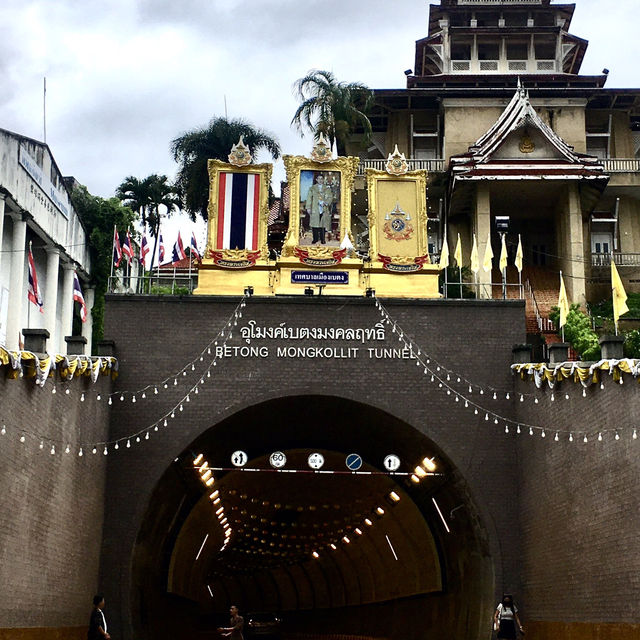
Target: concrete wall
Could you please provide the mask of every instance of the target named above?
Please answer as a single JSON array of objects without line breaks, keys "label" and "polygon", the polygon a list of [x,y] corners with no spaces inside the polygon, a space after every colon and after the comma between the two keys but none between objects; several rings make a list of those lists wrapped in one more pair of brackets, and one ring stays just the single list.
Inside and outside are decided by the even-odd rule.
[{"label": "concrete wall", "polygon": [[[99,552],[102,535],[105,482],[105,456],[86,451],[83,457],[77,456],[77,443],[105,440],[108,426],[108,407],[106,401],[96,402],[95,392],[108,393],[111,383],[109,378],[101,377],[94,386],[87,378],[77,378],[67,383],[56,382],[57,393],[53,395],[51,379],[41,388],[35,386],[33,379],[5,379],[3,366],[0,370],[0,421],[7,430],[0,438],[0,635],[3,640],[53,640],[85,637],[93,596],[101,587],[98,580]],[[49,439],[72,443],[72,451],[65,455],[64,446],[56,445],[56,454],[51,456]],[[38,436],[47,442],[41,451]],[[84,402],[78,401],[83,390],[87,394]],[[20,435],[24,432],[27,441],[20,443]],[[64,393],[65,387],[70,389],[70,395]]]}]

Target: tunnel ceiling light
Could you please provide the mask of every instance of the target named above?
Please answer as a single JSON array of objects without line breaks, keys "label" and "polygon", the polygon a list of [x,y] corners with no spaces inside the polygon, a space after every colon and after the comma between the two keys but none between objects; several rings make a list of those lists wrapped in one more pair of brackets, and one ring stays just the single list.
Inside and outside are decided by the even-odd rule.
[{"label": "tunnel ceiling light", "polygon": [[213,500],[213,504],[217,504],[216,505],[220,503],[221,501],[222,500],[218,497]]},{"label": "tunnel ceiling light", "polygon": [[420,479],[416,474],[412,474],[410,478],[413,483],[418,484],[420,481]]},{"label": "tunnel ceiling light", "polygon": [[224,517],[219,521],[221,525],[222,523],[223,525],[227,523],[228,521],[226,517]]},{"label": "tunnel ceiling light", "polygon": [[425,457],[422,462],[423,467],[429,472],[434,472],[436,469],[436,465],[433,457],[429,458],[430,457]]},{"label": "tunnel ceiling light", "polygon": [[416,475],[420,478],[422,478],[426,477],[427,473],[424,468],[420,465],[419,465],[415,467],[414,471]]},{"label": "tunnel ceiling light", "polygon": [[381,506],[377,506],[379,507],[376,507],[375,512],[378,516],[383,516],[385,512],[383,508]]},{"label": "tunnel ceiling light", "polygon": [[194,459],[193,464],[194,466],[198,466],[203,459],[203,454],[201,453]]},{"label": "tunnel ceiling light", "polygon": [[197,554],[195,560],[197,561],[199,558],[206,543],[209,536],[208,532],[205,536]]},{"label": "tunnel ceiling light", "polygon": [[319,553],[317,551],[313,551],[312,554],[314,558],[318,559],[319,557]]},{"label": "tunnel ceiling light", "polygon": [[216,490],[209,495],[210,499],[212,500],[216,499],[219,495],[219,492],[220,491]]},{"label": "tunnel ceiling light", "polygon": [[356,527],[354,530],[354,531],[357,535],[361,535],[363,534],[362,530]]},{"label": "tunnel ceiling light", "polygon": [[400,497],[395,491],[391,491],[389,494],[389,498],[394,502],[398,502],[400,501]]},{"label": "tunnel ceiling light", "polygon": [[342,540],[345,544],[349,544],[350,543],[350,539],[346,536],[345,535],[342,539]]},{"label": "tunnel ceiling light", "polygon": [[220,516],[224,511],[224,509],[221,505],[216,511],[216,515]]},{"label": "tunnel ceiling light", "polygon": [[213,485],[215,481],[214,477],[210,477],[207,481],[206,479],[205,485],[209,487]]},{"label": "tunnel ceiling light", "polygon": [[364,521],[367,526],[372,526],[373,522],[368,518],[365,518]]},{"label": "tunnel ceiling light", "polygon": [[199,468],[200,473],[202,474],[209,468],[208,461],[205,460]]},{"label": "tunnel ceiling light", "polygon": [[332,550],[336,550],[337,548],[335,544],[334,543],[330,543],[330,546]]},{"label": "tunnel ceiling light", "polygon": [[[205,481],[212,477],[212,473],[210,469],[207,469],[202,475],[202,480]],[[200,471],[202,474],[202,469]]]}]

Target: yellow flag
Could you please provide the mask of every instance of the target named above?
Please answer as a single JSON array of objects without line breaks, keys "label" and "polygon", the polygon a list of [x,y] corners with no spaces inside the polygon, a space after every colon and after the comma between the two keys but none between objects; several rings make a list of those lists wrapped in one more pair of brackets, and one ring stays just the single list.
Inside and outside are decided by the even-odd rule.
[{"label": "yellow flag", "polygon": [[440,252],[439,269],[441,270],[446,269],[449,265],[449,252],[446,235],[446,231],[443,244]]},{"label": "yellow flag", "polygon": [[491,246],[491,236],[489,230],[488,234],[486,247],[483,262],[483,270],[486,272],[490,272],[492,268],[492,264],[493,254]]},{"label": "yellow flag", "polygon": [[520,273],[522,272],[523,264],[523,253],[520,234],[519,233],[519,237],[517,250],[514,264]]},{"label": "yellow flag", "polygon": [[454,253],[454,257],[459,268],[462,268],[462,254],[460,234],[458,232],[457,237],[457,242],[456,247]]},{"label": "yellow flag", "polygon": [[560,271],[560,290],[558,302],[558,306],[560,311],[559,326],[561,329],[566,323],[567,319],[570,309],[570,307],[562,274]]},{"label": "yellow flag", "polygon": [[619,317],[629,310],[626,303],[627,297],[626,293],[616,267],[612,259],[611,264],[611,276],[613,300],[613,308],[614,322],[617,328]]},{"label": "yellow flag", "polygon": [[479,261],[477,243],[475,233],[473,236],[473,242],[470,261],[471,262],[470,267],[473,273],[477,274],[479,270]]},{"label": "yellow flag", "polygon": [[501,239],[501,250],[499,262],[499,266],[501,273],[507,266],[507,254],[506,239],[505,241],[506,234],[502,234]]}]

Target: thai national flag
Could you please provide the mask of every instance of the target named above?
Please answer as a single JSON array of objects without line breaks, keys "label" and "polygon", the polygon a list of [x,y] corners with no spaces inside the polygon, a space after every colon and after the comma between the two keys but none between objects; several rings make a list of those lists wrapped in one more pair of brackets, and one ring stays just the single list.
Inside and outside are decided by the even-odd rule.
[{"label": "thai national flag", "polygon": [[196,240],[194,232],[192,231],[191,243],[190,247],[192,256],[196,256],[196,259],[201,260],[201,256],[198,249]]},{"label": "thai national flag", "polygon": [[221,172],[219,179],[217,245],[217,249],[241,249],[254,250],[258,249],[258,232],[260,189],[260,174]]},{"label": "thai national flag", "polygon": [[114,227],[113,253],[113,262],[116,268],[120,266],[120,264],[122,257],[122,249],[120,243],[119,236],[116,228]]},{"label": "thai national flag", "polygon": [[174,266],[182,260],[186,259],[186,255],[181,238],[180,232],[179,231],[177,240],[173,247],[172,260],[172,264]]},{"label": "thai national flag", "polygon": [[127,233],[122,245],[122,254],[126,256],[130,262],[134,256],[134,252],[129,232],[127,229]]},{"label": "thai national flag", "polygon": [[39,290],[36,271],[31,249],[31,245],[30,243],[28,254],[28,298],[33,304],[37,306],[40,312],[44,314],[43,305],[43,301]]},{"label": "thai national flag", "polygon": [[74,270],[73,293],[73,300],[80,304],[80,316],[83,323],[87,321],[87,309],[86,305],[80,284],[78,277],[76,272]]},{"label": "thai national flag", "polygon": [[159,236],[159,262],[163,261],[165,257],[165,249],[164,247],[162,233],[160,233]]},{"label": "thai national flag", "polygon": [[149,245],[147,240],[146,231],[145,231],[142,238],[140,250],[140,257],[139,261],[145,266],[145,259],[150,250]]}]

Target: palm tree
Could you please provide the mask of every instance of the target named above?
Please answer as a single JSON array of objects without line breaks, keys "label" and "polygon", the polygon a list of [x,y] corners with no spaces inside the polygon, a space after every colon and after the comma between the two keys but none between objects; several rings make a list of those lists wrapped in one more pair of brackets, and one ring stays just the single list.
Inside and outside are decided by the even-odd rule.
[{"label": "palm tree", "polygon": [[266,132],[241,119],[231,119],[216,117],[205,127],[192,130],[174,139],[171,144],[171,151],[174,159],[179,165],[176,181],[176,186],[182,197],[184,207],[194,221],[198,213],[206,220],[208,216],[207,206],[209,194],[208,159],[217,159],[226,161],[233,145],[237,143],[241,135],[253,155],[258,149],[264,149],[276,160],[280,155],[280,146],[276,139]]},{"label": "palm tree", "polygon": [[301,102],[290,123],[303,135],[305,129],[311,130],[317,140],[322,133],[332,146],[335,140],[339,155],[346,155],[346,143],[356,127],[363,128],[367,140],[372,132],[371,124],[366,114],[373,102],[373,92],[363,83],[352,83],[338,82],[332,72],[320,70],[312,70],[304,77],[294,83],[294,93]]},{"label": "palm tree", "polygon": [[123,204],[139,214],[142,224],[149,227],[150,234],[154,237],[154,246],[152,256],[155,256],[158,241],[161,219],[160,206],[164,205],[169,216],[174,210],[178,208],[180,203],[175,187],[169,183],[166,175],[152,174],[141,180],[133,176],[126,177],[116,190],[116,196]]}]

